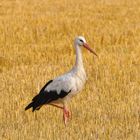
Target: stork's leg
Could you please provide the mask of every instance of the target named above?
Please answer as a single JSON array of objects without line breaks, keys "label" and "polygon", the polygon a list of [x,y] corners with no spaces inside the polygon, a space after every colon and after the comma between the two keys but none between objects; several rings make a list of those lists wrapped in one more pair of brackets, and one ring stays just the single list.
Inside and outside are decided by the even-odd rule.
[{"label": "stork's leg", "polygon": [[66,125],[69,118],[72,118],[72,114],[71,113],[66,107],[67,106],[62,106],[64,107],[54,104],[50,103],[52,104],[48,104],[54,106],[58,108],[63,109],[63,116],[64,124]]},{"label": "stork's leg", "polygon": [[63,109],[64,107],[54,104],[48,104],[54,106],[58,108]]},{"label": "stork's leg", "polygon": [[[64,107],[54,104],[48,104],[53,106],[64,110]],[[70,112],[67,108],[68,119],[69,118],[73,117],[72,116],[71,110]],[[66,107],[65,106],[65,108],[66,108]]]},{"label": "stork's leg", "polygon": [[68,120],[70,117],[70,112],[64,105],[63,112],[63,116],[64,124],[66,125]]}]

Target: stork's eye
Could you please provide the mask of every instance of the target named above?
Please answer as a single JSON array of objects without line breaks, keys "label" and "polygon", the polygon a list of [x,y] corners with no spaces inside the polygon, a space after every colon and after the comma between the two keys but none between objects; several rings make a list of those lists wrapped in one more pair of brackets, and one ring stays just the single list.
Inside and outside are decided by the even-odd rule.
[{"label": "stork's eye", "polygon": [[79,39],[81,40],[79,41],[83,43],[83,40]]}]

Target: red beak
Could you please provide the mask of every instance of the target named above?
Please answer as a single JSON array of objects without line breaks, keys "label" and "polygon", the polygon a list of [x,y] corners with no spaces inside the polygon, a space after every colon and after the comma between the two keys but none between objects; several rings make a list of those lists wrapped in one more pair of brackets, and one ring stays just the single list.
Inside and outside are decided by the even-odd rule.
[{"label": "red beak", "polygon": [[97,56],[97,54],[89,47],[87,43],[85,43],[82,45],[92,53]]}]

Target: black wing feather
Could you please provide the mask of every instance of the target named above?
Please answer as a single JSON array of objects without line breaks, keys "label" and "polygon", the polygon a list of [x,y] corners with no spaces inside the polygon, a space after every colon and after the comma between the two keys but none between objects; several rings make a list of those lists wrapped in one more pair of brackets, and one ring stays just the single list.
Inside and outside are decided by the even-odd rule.
[{"label": "black wing feather", "polygon": [[51,81],[48,81],[40,91],[38,95],[37,95],[31,100],[34,101],[40,97],[38,96],[42,96],[41,95],[45,89],[53,80],[49,80]]},{"label": "black wing feather", "polygon": [[67,92],[63,90],[61,90],[61,91],[58,95],[57,91],[50,91],[48,92],[43,90],[54,80],[50,80],[41,90],[38,95],[35,96],[32,100],[32,102],[24,109],[26,110],[32,107],[34,112],[34,110],[39,110],[42,105],[47,104],[51,102],[60,98],[62,98],[69,94],[71,91],[71,90]]}]

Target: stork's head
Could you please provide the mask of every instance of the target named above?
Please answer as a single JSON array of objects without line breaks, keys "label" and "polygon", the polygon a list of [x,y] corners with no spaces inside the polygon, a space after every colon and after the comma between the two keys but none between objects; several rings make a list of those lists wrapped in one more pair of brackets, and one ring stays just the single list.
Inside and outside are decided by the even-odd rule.
[{"label": "stork's head", "polygon": [[83,36],[80,36],[76,37],[74,42],[75,46],[83,47],[90,51],[92,53],[97,56],[97,54],[90,48],[85,39]]}]

